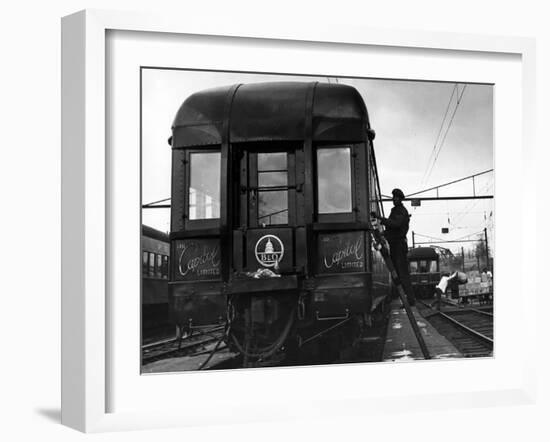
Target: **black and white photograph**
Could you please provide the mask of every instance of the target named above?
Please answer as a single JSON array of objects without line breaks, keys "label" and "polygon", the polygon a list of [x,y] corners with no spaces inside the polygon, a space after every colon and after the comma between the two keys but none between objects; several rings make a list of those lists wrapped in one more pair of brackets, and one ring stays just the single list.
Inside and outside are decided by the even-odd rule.
[{"label": "black and white photograph", "polygon": [[142,285],[141,295],[142,373],[374,362],[395,362],[437,359],[493,357],[494,250],[493,85],[483,84],[332,77],[152,68],[141,69]]},{"label": "black and white photograph", "polygon": [[550,180],[546,127],[550,117],[550,28],[544,2],[468,1],[453,5],[433,0],[380,2],[210,1],[205,2],[104,0],[43,2],[25,0],[6,4],[2,18],[5,67],[2,72],[3,157],[1,179],[4,192],[3,307],[2,440],[72,442],[94,440],[121,442],[178,442],[400,440],[429,442],[498,441],[547,441],[550,397],[546,281],[549,244],[546,226]]}]

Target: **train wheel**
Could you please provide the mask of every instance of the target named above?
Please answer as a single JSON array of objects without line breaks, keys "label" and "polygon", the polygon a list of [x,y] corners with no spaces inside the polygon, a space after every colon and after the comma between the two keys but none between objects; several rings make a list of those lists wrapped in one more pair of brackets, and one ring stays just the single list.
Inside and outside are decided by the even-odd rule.
[{"label": "train wheel", "polygon": [[296,314],[296,303],[295,296],[287,295],[272,296],[262,295],[240,295],[238,300],[234,300],[235,317],[231,325],[229,340],[231,346],[243,355],[245,363],[252,361],[266,361],[281,351],[291,333]]}]

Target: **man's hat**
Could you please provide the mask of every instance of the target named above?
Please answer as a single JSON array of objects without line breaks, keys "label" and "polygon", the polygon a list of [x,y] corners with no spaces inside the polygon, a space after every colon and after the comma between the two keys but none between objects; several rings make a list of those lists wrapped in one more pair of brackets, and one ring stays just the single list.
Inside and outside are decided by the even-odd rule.
[{"label": "man's hat", "polygon": [[402,199],[406,198],[405,197],[405,196],[401,189],[396,188],[392,190],[392,196],[401,198]]}]

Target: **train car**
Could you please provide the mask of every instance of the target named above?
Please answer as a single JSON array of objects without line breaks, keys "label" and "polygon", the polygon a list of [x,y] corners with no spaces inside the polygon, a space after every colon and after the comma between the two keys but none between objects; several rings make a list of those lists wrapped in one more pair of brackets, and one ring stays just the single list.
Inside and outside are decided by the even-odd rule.
[{"label": "train car", "polygon": [[383,261],[370,243],[370,212],[383,213],[372,140],[374,136],[364,101],[356,89],[348,85],[298,82],[241,84],[198,92],[185,100],[176,115],[169,142],[172,148],[171,258],[172,268],[169,289],[171,314],[181,331],[223,322],[227,324],[227,343],[249,358],[266,359],[283,347],[303,349],[322,338],[334,339],[338,346],[372,323],[373,313],[389,295],[389,279]]},{"label": "train car", "polygon": [[435,290],[435,286],[439,283],[441,276],[439,257],[438,253],[432,248],[428,247],[418,247],[409,249],[408,257],[411,283],[414,291],[417,298],[424,299],[433,297]]},{"label": "train car", "polygon": [[145,335],[158,329],[167,327],[169,323],[168,293],[169,261],[169,235],[142,224],[142,235],[141,239],[142,251],[142,329]]}]

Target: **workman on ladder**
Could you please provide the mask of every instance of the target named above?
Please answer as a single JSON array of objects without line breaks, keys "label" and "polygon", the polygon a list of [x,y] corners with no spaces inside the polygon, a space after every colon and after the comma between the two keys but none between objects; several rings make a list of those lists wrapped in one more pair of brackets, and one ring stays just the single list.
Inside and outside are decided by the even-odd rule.
[{"label": "workman on ladder", "polygon": [[392,198],[394,206],[391,211],[389,218],[380,217],[381,224],[385,226],[385,231],[384,235],[389,245],[391,259],[395,268],[407,297],[410,306],[414,306],[416,302],[412,286],[410,280],[408,260],[407,261],[408,247],[406,235],[409,229],[409,222],[410,216],[403,204],[405,196],[401,189],[397,188],[392,190]]}]

